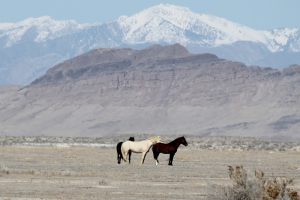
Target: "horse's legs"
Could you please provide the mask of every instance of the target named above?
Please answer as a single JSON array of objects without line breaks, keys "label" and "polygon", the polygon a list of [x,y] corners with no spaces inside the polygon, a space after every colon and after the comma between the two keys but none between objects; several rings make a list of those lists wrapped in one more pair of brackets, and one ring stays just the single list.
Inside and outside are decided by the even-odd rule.
[{"label": "horse's legs", "polygon": [[118,153],[117,156],[118,164],[122,163],[121,162],[122,157],[121,154]]},{"label": "horse's legs", "polygon": [[131,153],[132,153],[129,149],[128,153],[129,163],[130,165],[131,159]]},{"label": "horse's legs", "polygon": [[156,165],[160,164],[159,163],[158,158],[159,154],[158,152],[156,159]]},{"label": "horse's legs", "polygon": [[141,165],[142,164],[144,164],[145,159],[146,155],[148,152],[147,150],[147,152],[143,152],[142,155]]},{"label": "horse's legs", "polygon": [[125,162],[127,162],[128,156],[128,152],[129,151],[125,152]]},{"label": "horse's legs", "polygon": [[156,165],[160,164],[159,163],[158,159],[159,153],[160,152],[154,151],[153,150],[153,154],[155,161],[156,159]]},{"label": "horse's legs", "polygon": [[146,153],[147,152],[143,152],[142,155],[141,164],[143,164],[145,159]]},{"label": "horse's legs", "polygon": [[172,163],[175,153],[171,153],[169,159],[169,164],[168,165],[172,166],[173,164]]},{"label": "horse's legs", "polygon": [[156,161],[156,165],[158,165],[159,164],[158,157],[160,153],[159,154],[159,150],[158,152],[154,146],[152,148],[153,156]]},{"label": "horse's legs", "polygon": [[127,162],[127,159],[128,151],[122,149],[122,155],[124,162]]}]

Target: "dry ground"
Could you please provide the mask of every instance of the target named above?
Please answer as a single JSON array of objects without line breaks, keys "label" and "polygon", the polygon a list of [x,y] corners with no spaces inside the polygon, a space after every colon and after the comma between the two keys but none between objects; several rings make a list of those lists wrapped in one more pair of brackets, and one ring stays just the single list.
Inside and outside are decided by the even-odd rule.
[{"label": "dry ground", "polygon": [[124,163],[118,165],[116,161],[116,153],[114,148],[82,147],[18,146],[0,146],[0,199],[124,199],[206,199],[208,194],[218,185],[230,184],[227,172],[227,165],[233,165],[242,164],[247,170],[258,169],[264,170],[267,176],[282,176],[295,177],[295,188],[300,192],[300,153],[294,151],[280,152],[258,151],[201,150],[181,146],[176,154],[173,167],[167,166],[167,156],[160,156],[160,165],[156,167],[150,150],[143,167],[139,163],[141,154],[132,154],[133,161],[131,165]]}]

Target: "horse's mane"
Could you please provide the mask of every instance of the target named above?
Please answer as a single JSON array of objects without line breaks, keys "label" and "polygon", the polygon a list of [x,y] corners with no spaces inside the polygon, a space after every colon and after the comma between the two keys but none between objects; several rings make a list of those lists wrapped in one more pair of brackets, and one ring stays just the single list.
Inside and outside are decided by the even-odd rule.
[{"label": "horse's mane", "polygon": [[160,136],[154,136],[147,139],[150,140],[153,142],[154,141],[160,141]]},{"label": "horse's mane", "polygon": [[185,138],[183,136],[179,137],[168,143],[171,144],[177,143],[177,141],[183,139],[181,138]]}]

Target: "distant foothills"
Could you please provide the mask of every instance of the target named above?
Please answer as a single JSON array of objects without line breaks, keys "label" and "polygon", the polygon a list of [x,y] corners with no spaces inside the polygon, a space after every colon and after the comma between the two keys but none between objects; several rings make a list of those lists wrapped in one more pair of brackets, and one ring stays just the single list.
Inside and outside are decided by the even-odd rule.
[{"label": "distant foothills", "polygon": [[141,49],[156,44],[165,45],[179,43],[193,53],[211,53],[225,59],[242,62],[248,65],[281,68],[300,63],[300,28],[282,28],[271,30],[257,30],[214,16],[195,13],[186,8],[168,4],[161,4],[142,11],[132,16],[122,16],[111,22],[99,24],[80,24],[72,20],[66,21],[56,21],[49,17],[29,18],[16,23],[0,23],[0,85],[26,85],[46,73],[49,68],[63,61],[97,48],[125,48]]},{"label": "distant foothills", "polygon": [[37,135],[60,136],[95,136],[145,133],[159,135],[183,135],[216,136],[249,136],[282,139],[282,140],[299,139],[300,121],[300,65],[293,65],[283,69],[265,68],[253,66],[248,66],[242,63],[219,58],[215,55],[207,53],[203,54],[193,54],[180,44],[162,46],[155,45],[139,50],[127,48],[99,48],[65,61],[49,69],[46,74],[40,77],[25,87],[0,87],[0,135]]}]

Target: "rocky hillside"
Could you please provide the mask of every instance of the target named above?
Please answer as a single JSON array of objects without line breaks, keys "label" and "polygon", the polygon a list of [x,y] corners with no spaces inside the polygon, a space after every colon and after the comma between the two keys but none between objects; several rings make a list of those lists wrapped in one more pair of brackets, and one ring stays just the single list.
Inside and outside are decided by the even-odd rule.
[{"label": "rocky hillside", "polygon": [[142,50],[124,49],[97,49],[54,66],[44,75],[27,87],[10,89],[11,94],[4,96],[0,93],[0,129],[2,135],[30,135],[97,136],[111,134],[128,134],[133,133],[166,134],[230,135],[269,137],[282,139],[299,137],[298,131],[300,127],[300,66],[294,65],[282,70],[249,66],[237,62],[221,59],[211,54],[191,54],[182,46],[178,44],[169,46],[162,46],[156,45]]}]

